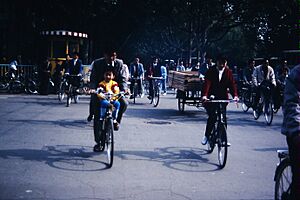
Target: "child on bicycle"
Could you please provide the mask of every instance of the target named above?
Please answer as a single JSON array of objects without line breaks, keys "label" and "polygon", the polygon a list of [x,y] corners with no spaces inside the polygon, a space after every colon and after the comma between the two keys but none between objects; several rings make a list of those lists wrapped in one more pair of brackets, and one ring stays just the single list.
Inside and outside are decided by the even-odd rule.
[{"label": "child on bicycle", "polygon": [[104,94],[105,93],[119,94],[120,90],[117,82],[113,80],[115,76],[113,70],[107,70],[104,74],[104,80],[100,82],[98,86],[102,92],[101,92],[98,94],[97,95],[100,101],[100,120],[102,120],[104,119],[107,108],[112,105],[114,106],[114,109],[112,114],[114,127],[114,130],[118,130],[119,129],[119,125],[117,121],[116,120],[120,107],[120,103],[117,98],[118,97],[113,97],[111,102],[107,101]]}]

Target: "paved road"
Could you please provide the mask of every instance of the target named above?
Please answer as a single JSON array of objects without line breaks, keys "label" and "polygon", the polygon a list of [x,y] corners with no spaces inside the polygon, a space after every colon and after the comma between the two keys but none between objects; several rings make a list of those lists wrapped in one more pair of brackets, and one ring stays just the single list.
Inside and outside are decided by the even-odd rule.
[{"label": "paved road", "polygon": [[280,134],[280,126],[282,119],[281,110],[274,118],[272,126],[266,126],[262,118],[255,122],[250,113],[244,113],[233,105],[228,107],[229,138],[231,145],[227,164],[224,169],[219,170],[217,165],[218,161],[216,151],[208,155],[200,142],[203,135],[207,116],[203,110],[188,106],[185,113],[180,113],[177,109],[177,102],[174,95],[169,94],[162,98],[159,107],[155,108],[148,104],[148,99],[137,99],[137,105],[130,104],[120,129],[115,136],[115,155],[114,166],[110,169],[106,169],[104,154],[92,153],[93,141],[92,124],[85,121],[88,113],[88,97],[82,97],[80,103],[71,105],[68,109],[53,96],[0,95],[0,199],[125,199],[148,200],[157,199],[161,200],[170,199],[272,199],[274,186],[273,177],[277,161],[276,149],[286,148],[285,138]]}]

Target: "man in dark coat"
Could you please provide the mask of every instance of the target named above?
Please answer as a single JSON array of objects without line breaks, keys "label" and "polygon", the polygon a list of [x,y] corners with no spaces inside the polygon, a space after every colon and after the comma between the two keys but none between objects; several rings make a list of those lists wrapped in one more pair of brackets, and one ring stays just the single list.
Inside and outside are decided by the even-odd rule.
[{"label": "man in dark coat", "polygon": [[287,142],[289,149],[289,154],[291,162],[292,170],[292,176],[291,197],[288,199],[294,200],[299,199],[300,195],[300,65],[296,65],[291,71],[289,75],[286,79],[286,83],[284,92],[283,113],[283,118],[282,131],[281,129],[282,134],[286,135]]},{"label": "man in dark coat", "polygon": [[[113,71],[115,76],[115,80],[118,84],[120,91],[125,91],[126,93],[128,89],[127,87],[126,78],[121,72],[123,65],[123,60],[115,58],[117,55],[115,51],[109,48],[104,51],[104,57],[99,59],[94,60],[92,64],[92,70],[90,80],[90,86],[91,92],[95,91],[99,83],[104,80],[104,73],[109,69]],[[97,129],[98,124],[97,123],[99,115],[99,109],[96,109],[100,106],[96,95],[92,93],[90,104],[90,113],[87,120],[90,121],[94,118],[94,137],[96,144],[94,147],[94,151],[100,151],[101,147],[100,145],[101,139],[99,133]],[[123,98],[119,99],[120,105],[120,109],[116,120],[120,125],[123,114],[127,110],[128,102]],[[118,127],[113,127],[117,130],[118,130]]]}]

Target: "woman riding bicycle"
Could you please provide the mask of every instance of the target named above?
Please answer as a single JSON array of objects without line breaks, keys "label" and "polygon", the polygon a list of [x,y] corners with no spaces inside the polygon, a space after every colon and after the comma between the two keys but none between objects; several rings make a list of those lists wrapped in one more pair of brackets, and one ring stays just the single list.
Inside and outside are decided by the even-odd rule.
[{"label": "woman riding bicycle", "polygon": [[[206,73],[202,95],[203,102],[207,101],[210,96],[213,95],[215,96],[215,99],[220,100],[227,99],[229,98],[228,93],[228,88],[231,94],[234,98],[234,100],[238,101],[238,95],[237,88],[232,72],[227,65],[227,60],[225,57],[219,56],[217,60],[217,65],[210,67]],[[216,113],[217,105],[213,104],[208,104],[204,103],[204,106],[207,112],[208,116],[206,128],[205,135],[202,140],[202,144],[206,146],[208,136],[211,134],[215,122],[217,117]],[[226,114],[226,108],[227,104],[224,104],[223,108],[225,111]],[[225,118],[226,120],[226,115]]]}]

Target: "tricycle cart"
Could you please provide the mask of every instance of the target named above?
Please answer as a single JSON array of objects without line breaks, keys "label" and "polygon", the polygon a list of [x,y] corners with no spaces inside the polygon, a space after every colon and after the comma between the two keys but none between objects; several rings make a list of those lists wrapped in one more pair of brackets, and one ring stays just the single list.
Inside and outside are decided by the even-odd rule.
[{"label": "tricycle cart", "polygon": [[182,112],[184,111],[186,105],[200,107],[202,106],[201,98],[201,94],[202,86],[204,82],[204,78],[199,78],[198,72],[192,71],[169,71],[168,82],[169,87],[175,88],[177,92],[176,93],[176,97],[178,100],[178,110]]}]

